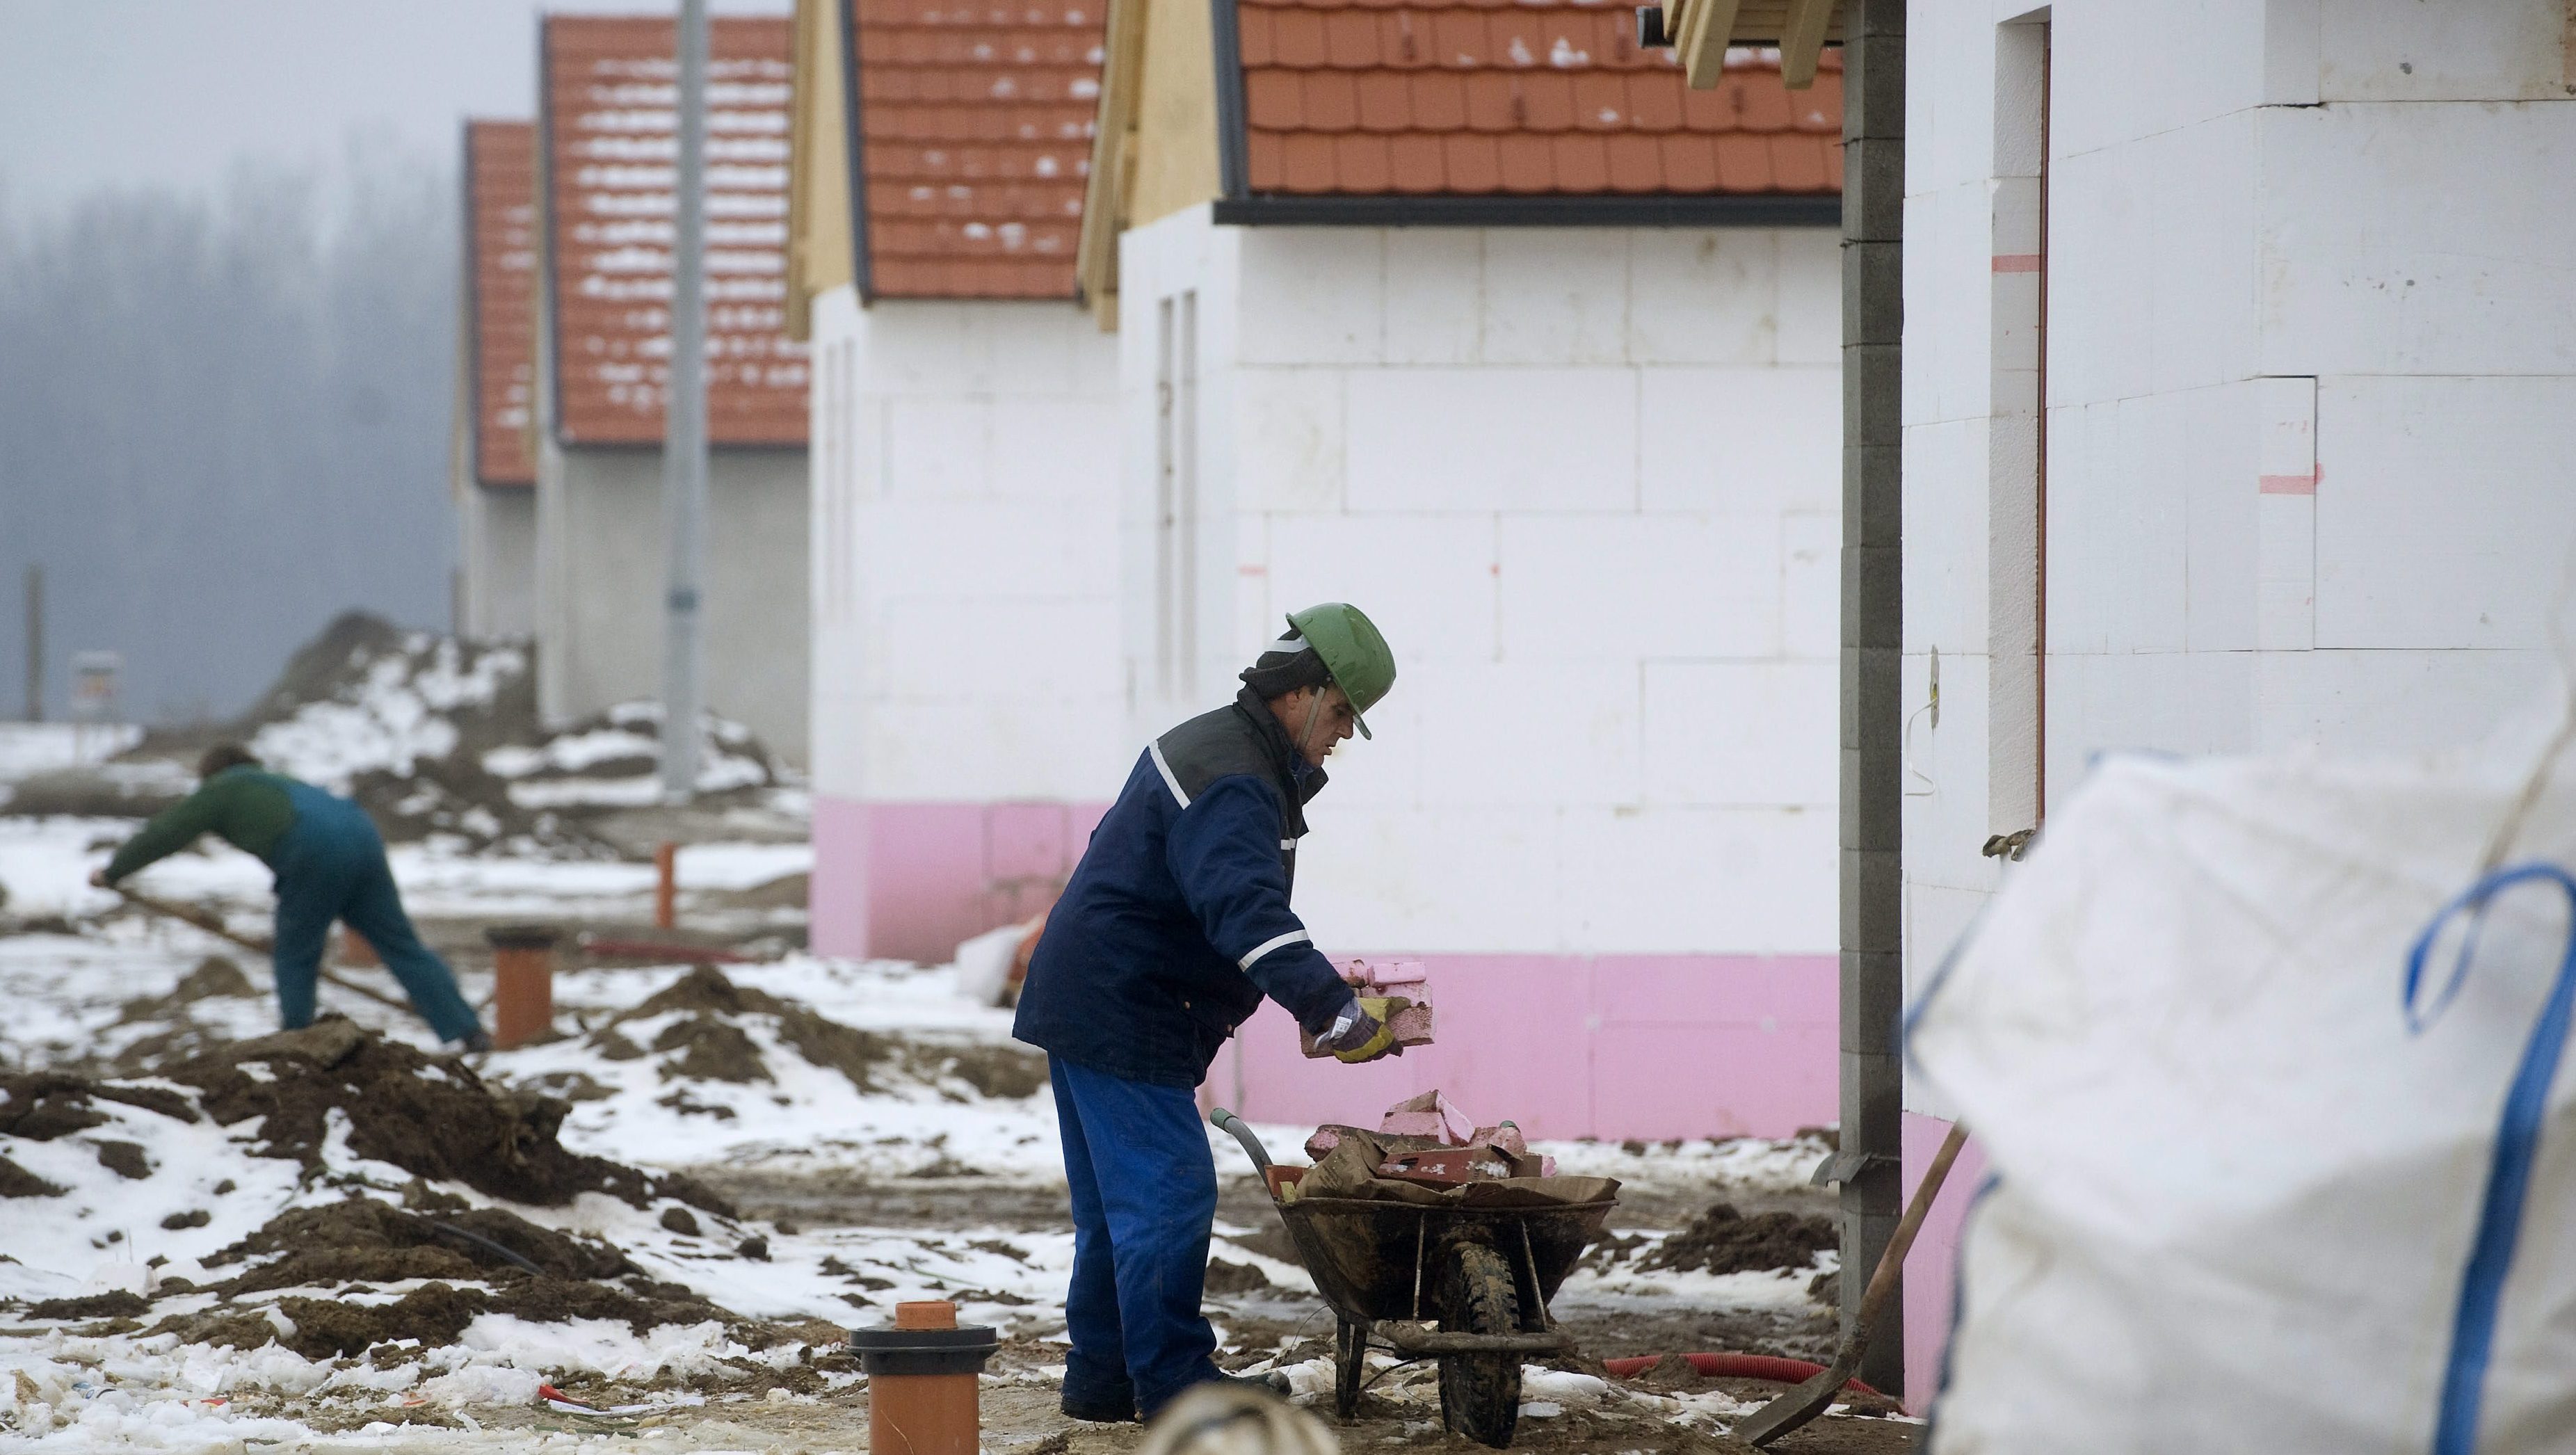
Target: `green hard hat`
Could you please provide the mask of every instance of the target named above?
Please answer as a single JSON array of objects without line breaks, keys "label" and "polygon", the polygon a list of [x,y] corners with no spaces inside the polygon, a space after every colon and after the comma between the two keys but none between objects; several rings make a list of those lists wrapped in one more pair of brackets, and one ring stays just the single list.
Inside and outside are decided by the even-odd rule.
[{"label": "green hard hat", "polygon": [[1365,721],[1364,712],[1381,702],[1391,688],[1397,673],[1392,653],[1380,631],[1357,607],[1333,601],[1288,614],[1288,623],[1321,657],[1335,684],[1340,686],[1352,704],[1357,728],[1364,738],[1374,737]]}]

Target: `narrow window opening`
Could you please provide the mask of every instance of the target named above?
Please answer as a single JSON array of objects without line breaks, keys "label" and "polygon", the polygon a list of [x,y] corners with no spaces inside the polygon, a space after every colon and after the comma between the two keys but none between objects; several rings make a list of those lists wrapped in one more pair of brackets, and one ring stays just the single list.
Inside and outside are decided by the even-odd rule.
[{"label": "narrow window opening", "polygon": [[1198,387],[1196,298],[1194,290],[1180,294],[1177,327],[1177,399],[1174,431],[1177,550],[1176,644],[1179,693],[1185,698],[1196,697],[1199,655],[1199,571],[1200,521],[1197,462]]},{"label": "narrow window opening", "polygon": [[1157,303],[1156,449],[1155,651],[1157,684],[1166,696],[1186,699],[1195,695],[1199,648],[1198,595],[1199,517],[1196,426],[1198,409],[1195,291],[1186,291]]},{"label": "narrow window opening", "polygon": [[1166,297],[1157,304],[1155,398],[1155,681],[1160,692],[1167,696],[1176,694],[1176,623],[1174,609],[1175,587],[1178,576],[1177,550],[1175,408],[1175,300]]},{"label": "narrow window opening", "polygon": [[2047,214],[2050,26],[2045,11],[1998,27],[1992,196],[1991,331],[1994,394],[1989,414],[1989,785],[1990,853],[2017,850],[2044,817],[2046,717]]}]

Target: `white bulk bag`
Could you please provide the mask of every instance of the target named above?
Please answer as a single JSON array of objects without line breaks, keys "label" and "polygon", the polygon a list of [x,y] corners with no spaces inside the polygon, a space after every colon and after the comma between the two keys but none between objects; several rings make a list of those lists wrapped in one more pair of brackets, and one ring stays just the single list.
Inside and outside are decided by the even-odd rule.
[{"label": "white bulk bag", "polygon": [[[2576,774],[2550,721],[2472,751],[2404,758],[2106,759],[2049,820],[2041,842],[1923,991],[1908,1028],[1913,1071],[1982,1141],[1993,1169],[1962,1235],[1959,1307],[1930,1448],[1944,1452],[2333,1452],[2576,1451],[2576,1072],[2559,1073],[2571,989],[2570,911],[2576,895]],[[2491,840],[2511,821],[2504,873],[2475,891]]]}]

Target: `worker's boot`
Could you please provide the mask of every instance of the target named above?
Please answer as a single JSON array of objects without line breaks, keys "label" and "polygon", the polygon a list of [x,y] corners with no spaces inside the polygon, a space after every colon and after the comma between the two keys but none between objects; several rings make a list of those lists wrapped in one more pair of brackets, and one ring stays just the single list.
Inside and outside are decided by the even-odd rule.
[{"label": "worker's boot", "polygon": [[1092,1423],[1129,1423],[1138,1420],[1138,1414],[1132,1398],[1096,1397],[1081,1398],[1068,1393],[1060,1401],[1060,1411],[1069,1418]]}]

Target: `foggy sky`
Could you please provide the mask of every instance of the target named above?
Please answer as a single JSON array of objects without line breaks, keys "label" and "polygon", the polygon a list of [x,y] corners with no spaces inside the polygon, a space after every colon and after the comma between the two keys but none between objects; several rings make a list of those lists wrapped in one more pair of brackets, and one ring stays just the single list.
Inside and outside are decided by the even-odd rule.
[{"label": "foggy sky", "polygon": [[[334,161],[354,130],[398,150],[445,157],[457,150],[456,125],[465,116],[528,117],[534,106],[536,29],[539,12],[670,13],[665,0],[302,0],[7,0],[0,4],[0,183],[20,215],[43,215],[103,187],[177,187],[211,197],[237,161],[321,167]],[[716,14],[779,14],[789,0],[710,0]]]},{"label": "foggy sky", "polygon": [[[232,715],[265,688],[292,649],[352,606],[434,629],[449,625],[456,530],[448,474],[457,344],[459,126],[466,117],[531,115],[539,10],[668,14],[671,4],[505,0],[0,0],[0,719],[23,710],[22,570],[35,561],[47,571],[46,690],[49,716],[64,711],[72,653],[93,647],[123,654],[128,720],[171,723]],[[786,0],[710,0],[716,14],[782,13]]]}]

